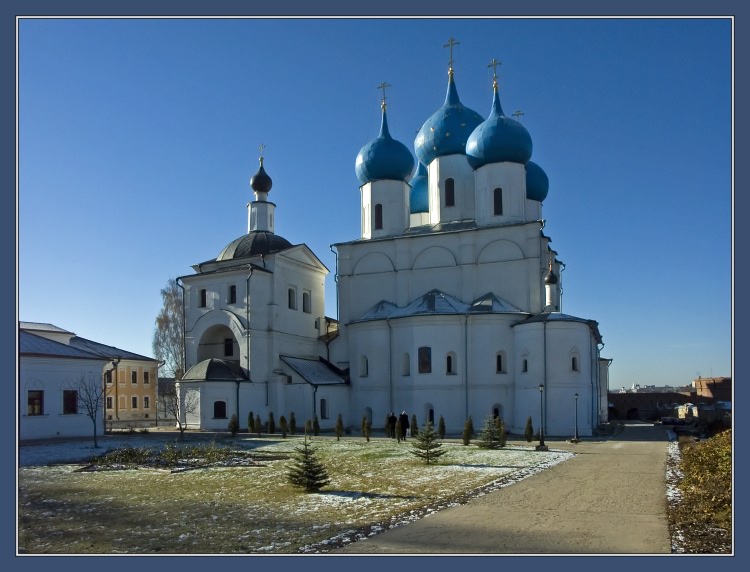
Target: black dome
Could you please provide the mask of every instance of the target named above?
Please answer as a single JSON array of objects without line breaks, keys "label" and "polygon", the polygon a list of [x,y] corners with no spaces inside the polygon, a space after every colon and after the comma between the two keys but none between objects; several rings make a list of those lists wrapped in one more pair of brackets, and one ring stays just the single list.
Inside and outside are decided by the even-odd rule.
[{"label": "black dome", "polygon": [[266,193],[270,192],[272,185],[272,180],[264,169],[261,158],[259,170],[250,180],[250,186],[254,191]]},{"label": "black dome", "polygon": [[249,379],[238,363],[215,358],[211,358],[203,361],[195,365],[189,369],[182,378],[181,381],[197,381],[212,380],[223,381],[227,380],[236,381]]},{"label": "black dome", "polygon": [[558,277],[551,271],[550,270],[546,276],[545,275],[544,283],[547,284],[557,284],[558,282]]},{"label": "black dome", "polygon": [[218,261],[223,261],[244,258],[259,255],[264,255],[285,250],[293,246],[290,242],[278,235],[267,231],[253,231],[240,237],[232,242],[224,248],[216,259]]}]

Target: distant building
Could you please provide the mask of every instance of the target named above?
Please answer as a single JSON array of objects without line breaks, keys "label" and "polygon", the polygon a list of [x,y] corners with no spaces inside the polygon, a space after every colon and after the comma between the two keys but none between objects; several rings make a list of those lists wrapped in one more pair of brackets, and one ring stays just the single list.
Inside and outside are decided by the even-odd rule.
[{"label": "distant building", "polygon": [[[97,375],[105,386],[105,390],[102,417],[108,428],[140,427],[154,425],[156,421],[157,395],[156,391],[158,360],[87,339],[51,324],[30,322],[20,322],[19,329],[28,343],[29,347],[33,347],[32,341],[36,338],[44,338],[72,349],[78,350],[78,357],[86,355],[92,356],[102,363]],[[49,381],[59,385],[76,377],[68,366],[54,374],[50,374]],[[65,351],[50,345],[46,347],[50,351],[57,350],[56,357],[49,355],[47,359],[71,359],[64,357]],[[44,396],[48,401],[53,398],[48,390]],[[36,380],[44,384],[44,377]],[[51,411],[49,402],[46,411]],[[30,334],[33,338],[25,335]]]},{"label": "distant building", "polygon": [[714,401],[732,401],[732,377],[712,377],[706,378],[700,377],[692,381],[692,387],[696,395]]}]

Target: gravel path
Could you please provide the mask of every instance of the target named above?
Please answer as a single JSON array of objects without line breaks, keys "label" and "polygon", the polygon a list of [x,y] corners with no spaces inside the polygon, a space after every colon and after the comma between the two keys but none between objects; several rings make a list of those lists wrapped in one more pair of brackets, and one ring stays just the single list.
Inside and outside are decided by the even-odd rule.
[{"label": "gravel path", "polygon": [[549,442],[549,447],[577,452],[576,457],[511,486],[472,500],[466,504],[441,511],[417,521],[351,544],[332,553],[410,554],[669,554],[671,549],[666,510],[665,470],[667,454],[667,433],[661,426],[634,423],[626,426],[622,433],[605,441],[573,443]]}]

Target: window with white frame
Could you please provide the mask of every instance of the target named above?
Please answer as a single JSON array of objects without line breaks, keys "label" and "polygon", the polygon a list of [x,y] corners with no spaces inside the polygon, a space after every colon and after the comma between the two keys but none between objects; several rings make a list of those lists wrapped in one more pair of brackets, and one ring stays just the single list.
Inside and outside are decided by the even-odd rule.
[{"label": "window with white frame", "polygon": [[138,396],[132,396],[131,399],[131,409],[133,410],[137,410],[138,408]]},{"label": "window with white frame", "polygon": [[143,399],[143,408],[146,409],[150,409],[150,400],[149,396],[144,396]]},{"label": "window with white frame", "polygon": [[311,292],[306,289],[303,293],[302,300],[303,312],[310,314],[311,312]]},{"label": "window with white frame", "polygon": [[449,352],[446,356],[446,374],[451,375],[455,375],[457,371],[456,354],[453,352]]},{"label": "window with white frame", "polygon": [[143,381],[144,385],[148,385],[150,381],[149,374],[149,372],[148,371],[144,371],[143,374]]},{"label": "window with white frame", "polygon": [[296,287],[290,286],[288,289],[288,308],[293,310],[297,310]]},{"label": "window with white frame", "polygon": [[63,414],[78,414],[78,392],[75,390],[63,390]]},{"label": "window with white frame", "polygon": [[137,369],[132,369],[131,372],[131,384],[136,385],[138,382],[138,373]]},{"label": "window with white frame", "polygon": [[27,416],[39,416],[44,415],[44,390],[29,390],[27,396]]},{"label": "window with white frame", "polygon": [[113,398],[110,396],[109,395],[106,399],[106,409],[108,410],[112,410],[113,408]]},{"label": "window with white frame", "polygon": [[237,289],[236,285],[231,285],[229,286],[228,297],[228,303],[231,304],[236,304],[237,298]]},{"label": "window with white frame", "polygon": [[418,350],[418,373],[431,373],[431,347],[420,347]]}]

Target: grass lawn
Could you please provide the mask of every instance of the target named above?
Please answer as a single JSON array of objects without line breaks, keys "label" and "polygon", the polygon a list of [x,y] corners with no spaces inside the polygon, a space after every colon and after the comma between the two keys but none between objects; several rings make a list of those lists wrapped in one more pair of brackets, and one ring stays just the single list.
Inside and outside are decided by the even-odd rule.
[{"label": "grass lawn", "polygon": [[[332,482],[319,493],[305,494],[287,483],[287,471],[292,461],[286,459],[263,461],[258,465],[246,467],[216,467],[173,473],[164,470],[142,469],[77,472],[79,465],[23,466],[19,467],[19,548],[28,553],[72,554],[76,553],[181,554],[326,552],[331,546],[372,535],[493,488],[497,488],[569,458],[572,454],[560,451],[536,452],[533,447],[511,446],[497,450],[484,450],[454,442],[443,443],[448,451],[437,465],[425,465],[410,453],[410,442],[400,443],[387,439],[344,438],[339,442],[328,436],[313,438],[313,444],[328,471]],[[238,437],[231,446],[271,454],[292,453],[301,438],[273,439]]]}]

